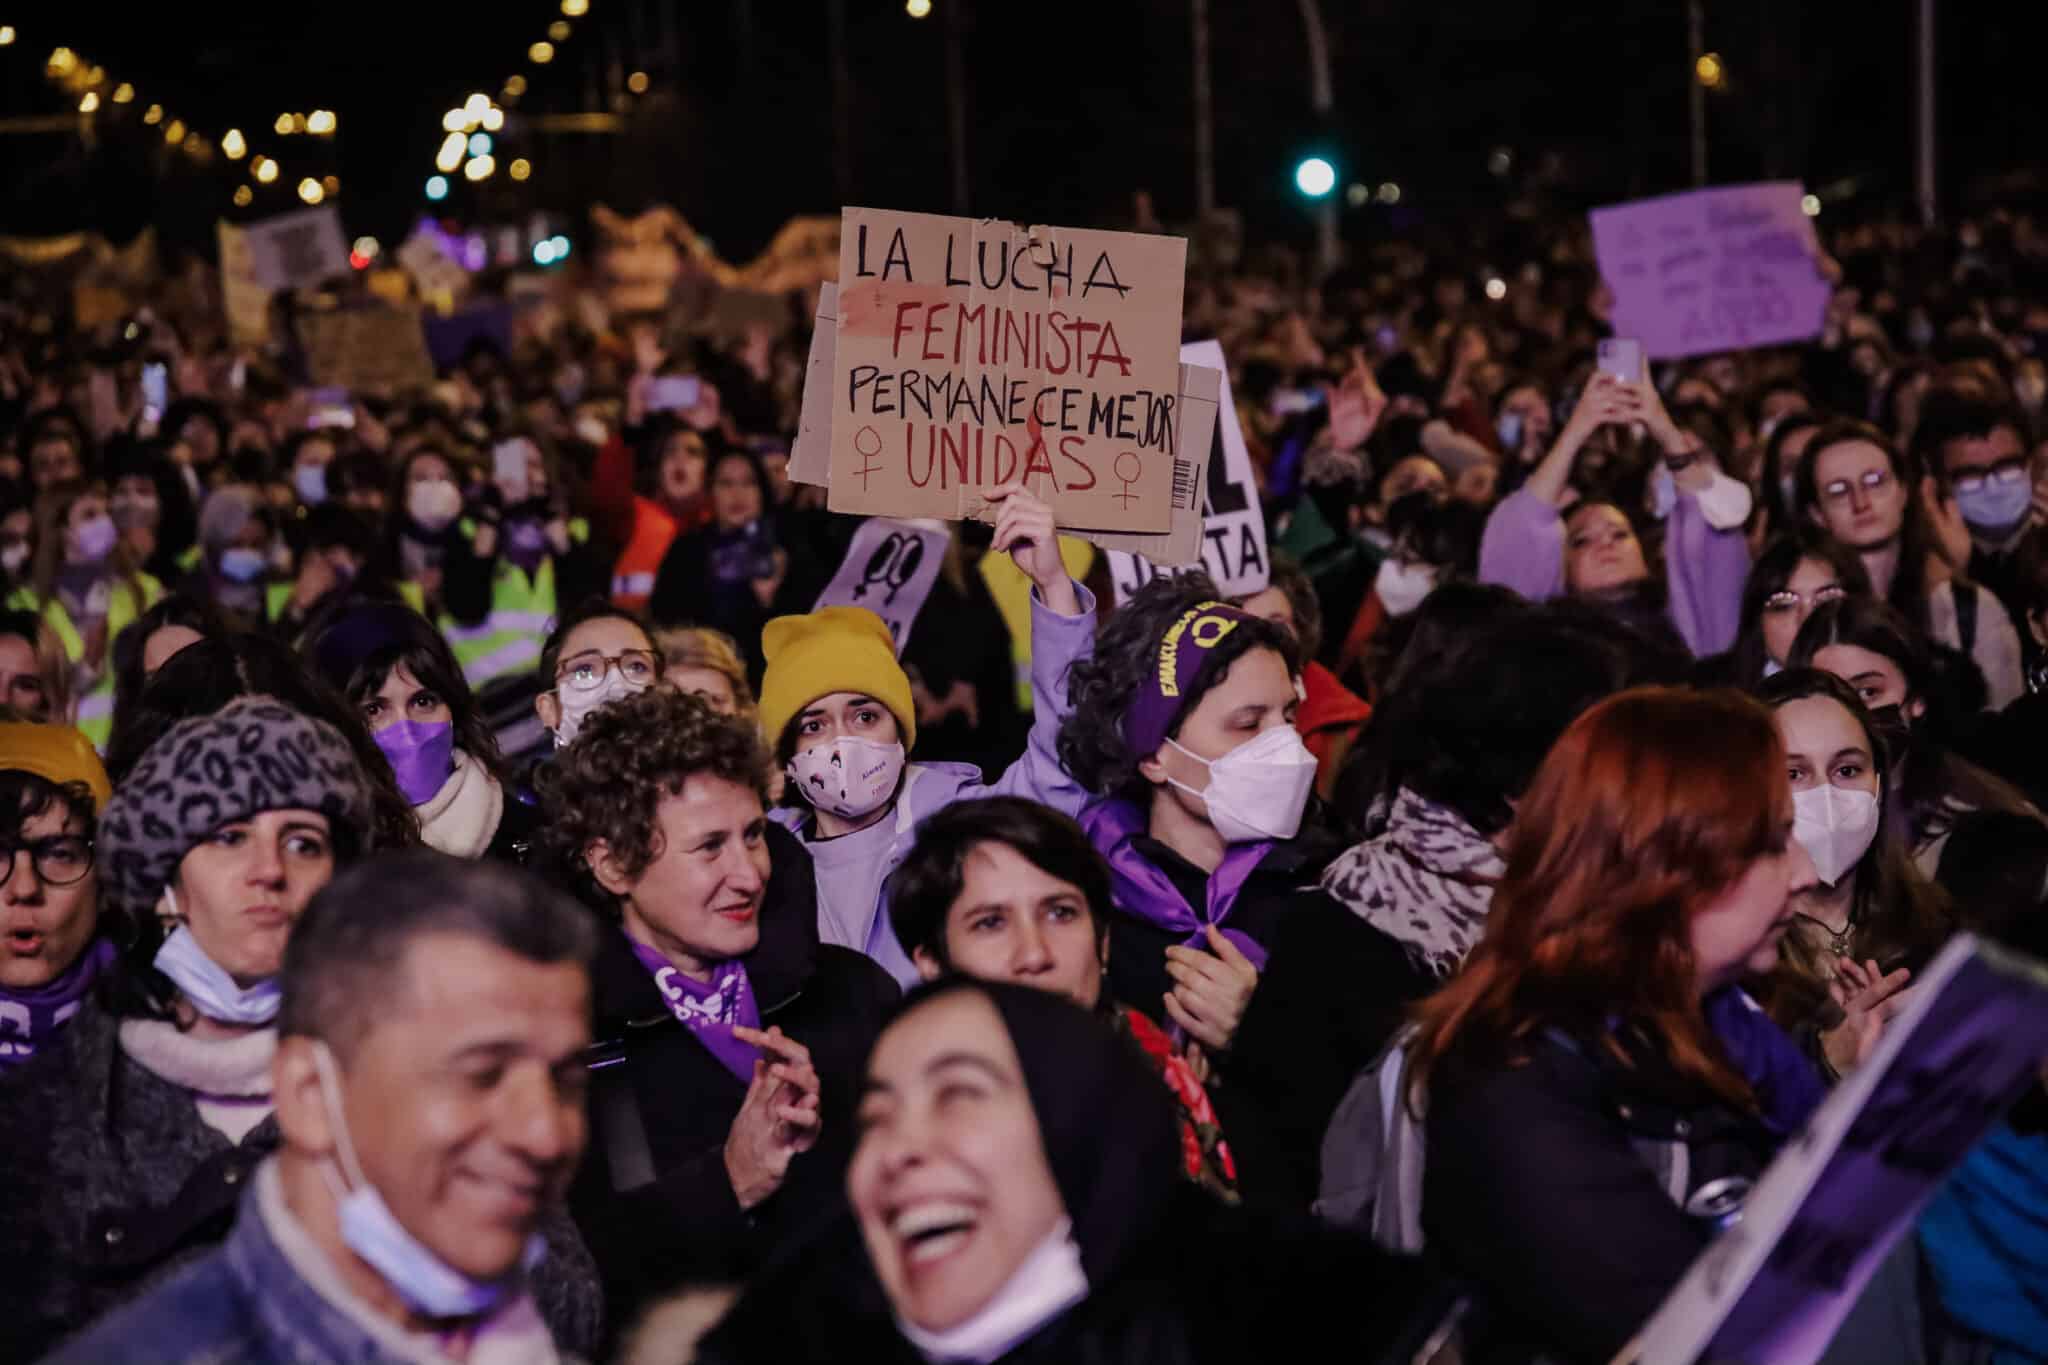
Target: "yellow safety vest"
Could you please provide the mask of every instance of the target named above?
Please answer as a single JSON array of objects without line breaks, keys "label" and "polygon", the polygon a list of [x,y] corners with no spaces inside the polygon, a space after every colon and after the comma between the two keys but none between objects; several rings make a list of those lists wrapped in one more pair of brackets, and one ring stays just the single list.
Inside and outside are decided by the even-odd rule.
[{"label": "yellow safety vest", "polygon": [[[559,611],[552,554],[543,558],[531,577],[501,554],[494,567],[489,614],[481,624],[465,627],[444,613],[439,624],[472,690],[480,693],[492,683],[530,671],[538,664],[546,638]],[[579,518],[569,523],[572,543],[587,539],[588,523]]]},{"label": "yellow safety vest", "polygon": [[[85,693],[75,699],[75,725],[103,753],[111,734],[115,682],[111,665],[112,642],[145,611],[164,595],[161,584],[149,574],[139,573],[134,576],[142,591],[142,600],[138,603],[126,580],[116,578],[112,584],[107,621],[108,654],[95,681]],[[84,661],[85,639],[60,600],[54,596],[46,603],[39,599],[33,587],[24,585],[8,596],[4,605],[10,610],[37,612],[51,627],[73,665]]]}]

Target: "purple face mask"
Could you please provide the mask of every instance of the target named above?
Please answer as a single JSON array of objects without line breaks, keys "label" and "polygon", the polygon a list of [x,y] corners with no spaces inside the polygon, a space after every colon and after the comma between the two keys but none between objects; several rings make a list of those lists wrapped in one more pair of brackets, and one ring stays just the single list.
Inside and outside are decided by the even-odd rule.
[{"label": "purple face mask", "polygon": [[431,723],[400,721],[376,731],[373,737],[389,761],[399,786],[409,803],[415,806],[423,805],[437,794],[452,772],[454,740],[452,722]]}]

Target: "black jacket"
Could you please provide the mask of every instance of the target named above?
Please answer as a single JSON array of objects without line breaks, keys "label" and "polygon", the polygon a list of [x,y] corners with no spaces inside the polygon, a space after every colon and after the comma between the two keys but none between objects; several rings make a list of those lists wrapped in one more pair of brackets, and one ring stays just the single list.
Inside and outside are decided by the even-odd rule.
[{"label": "black jacket", "polygon": [[1773,1157],[1778,1141],[1762,1124],[1680,1077],[1648,1047],[1633,1048],[1636,1065],[1626,1068],[1601,1045],[1539,1034],[1524,1065],[1469,1065],[1454,1051],[1432,1074],[1428,1088],[1422,1219],[1428,1254],[1474,1287],[1485,1326],[1465,1358],[1475,1365],[1503,1365],[1538,1360],[1606,1362],[1637,1332],[1680,1280],[1717,1229],[1711,1218],[1689,1214],[1669,1193],[1651,1154],[1684,1146],[1687,1199],[1724,1179],[1745,1192]]},{"label": "black jacket", "polygon": [[[1283,1146],[1276,1145],[1259,1091],[1238,1084],[1239,1057],[1234,1045],[1230,1053],[1211,1059],[1210,1097],[1238,1168],[1240,1192],[1248,1202],[1306,1212],[1308,1197],[1297,1197],[1299,1184]],[[1313,832],[1276,845],[1243,884],[1223,923],[1270,950],[1291,918],[1329,900],[1314,884],[1337,847]],[[1108,979],[1113,997],[1168,1027],[1172,1025],[1162,1002],[1175,985],[1166,969],[1165,949],[1182,943],[1184,937],[1134,915],[1118,913],[1111,916]],[[1140,834],[1131,846],[1164,872],[1190,906],[1206,905],[1208,875],[1157,840]],[[1267,988],[1263,979],[1247,1015]]]},{"label": "black jacket", "polygon": [[1317,1193],[1321,1144],[1333,1113],[1360,1070],[1369,1065],[1403,1024],[1406,1008],[1442,983],[1412,959],[1402,945],[1329,896],[1317,894],[1281,922],[1267,944],[1270,958],[1233,1041],[1228,1081],[1243,1105],[1255,1105],[1261,1117],[1255,1133],[1264,1139],[1260,1172],[1269,1196],[1305,1211]]},{"label": "black jacket", "polygon": [[[1408,1362],[1443,1306],[1416,1264],[1305,1220],[1282,1220],[1223,1206],[1190,1185],[1176,1193],[1127,1261],[1076,1305],[998,1359],[1008,1365],[1231,1365],[1269,1361]],[[898,1332],[850,1216],[827,1227],[799,1252],[763,1275],[698,1349],[700,1365],[775,1365],[798,1361],[858,1361],[865,1365],[924,1365],[924,1357]]]},{"label": "black jacket", "polygon": [[851,1153],[858,1081],[870,1045],[899,993],[894,981],[866,956],[817,941],[814,873],[808,855],[794,837],[771,823],[768,834],[773,867],[760,919],[761,941],[745,962],[764,1028],[776,1027],[808,1048],[821,1080],[821,1130],[817,1146],[793,1160],[783,1188],[751,1212],[740,1209],[723,1161],[724,1144],[747,1087],[675,1019],[620,930],[607,928],[593,969],[597,1042],[591,1051],[590,1140],[570,1201],[600,1269],[613,1322],[623,1328],[648,1296],[694,1281],[738,1279],[820,1214],[838,1209],[844,1168]]},{"label": "black jacket", "polygon": [[[6,1285],[7,1312],[0,1313],[0,1361],[35,1361],[65,1336],[141,1292],[164,1273],[214,1248],[227,1235],[249,1176],[282,1140],[273,1114],[235,1144],[204,1122],[192,1095],[131,1059],[119,1045],[119,1019],[88,1002],[53,1046],[0,1085],[0,1284]],[[587,1355],[599,1341],[603,1310],[594,1268],[569,1219],[557,1215],[542,1226],[550,1251],[533,1276],[536,1300],[561,1349]]]}]

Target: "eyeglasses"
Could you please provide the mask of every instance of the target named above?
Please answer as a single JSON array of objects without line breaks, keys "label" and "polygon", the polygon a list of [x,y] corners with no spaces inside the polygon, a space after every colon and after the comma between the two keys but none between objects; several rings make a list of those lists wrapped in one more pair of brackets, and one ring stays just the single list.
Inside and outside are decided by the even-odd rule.
[{"label": "eyeglasses", "polygon": [[1976,493],[1993,481],[2009,485],[2023,482],[2029,477],[2025,457],[2015,457],[1986,468],[1957,474],[1952,480],[1954,491],[1961,493]]},{"label": "eyeglasses", "polygon": [[38,878],[47,885],[66,886],[76,883],[91,871],[93,864],[93,844],[83,836],[59,835],[36,840],[12,843],[0,840],[0,869],[4,869],[4,876],[0,876],[0,886],[12,877],[17,853],[27,851]]},{"label": "eyeglasses", "polygon": [[[1894,480],[1890,468],[1874,468],[1864,472],[1853,483],[1860,484],[1867,494],[1874,494],[1886,487]],[[1824,500],[1837,503],[1848,501],[1852,491],[1852,480],[1838,479],[1827,483],[1822,490]]]},{"label": "eyeglasses", "polygon": [[1795,610],[1804,605],[1813,609],[1824,603],[1840,599],[1847,595],[1845,589],[1838,584],[1830,584],[1815,589],[1809,594],[1803,595],[1796,591],[1788,588],[1771,593],[1763,602],[1763,611],[1775,613]]},{"label": "eyeglasses", "polygon": [[659,676],[660,666],[658,659],[650,650],[630,649],[610,656],[596,650],[583,651],[562,661],[556,672],[557,683],[575,691],[594,691],[602,685],[609,671],[615,666],[626,681],[637,686],[651,686]]}]

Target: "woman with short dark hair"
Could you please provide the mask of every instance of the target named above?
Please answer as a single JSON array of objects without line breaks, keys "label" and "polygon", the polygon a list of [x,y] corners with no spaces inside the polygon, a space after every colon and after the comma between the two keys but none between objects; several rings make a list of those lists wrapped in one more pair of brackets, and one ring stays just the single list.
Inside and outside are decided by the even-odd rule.
[{"label": "woman with short dark hair", "polygon": [[1140,1011],[1115,1001],[1107,989],[1110,925],[1114,912],[1108,871],[1083,830],[1072,819],[1035,802],[1011,796],[957,802],[925,822],[914,850],[888,881],[890,912],[897,934],[927,982],[953,971],[986,980],[1005,980],[1063,995],[1102,1017],[1131,1041],[1176,1097],[1182,1139],[1179,1157],[1183,1175],[1234,1201],[1236,1165],[1202,1083],[1163,1030]]}]

